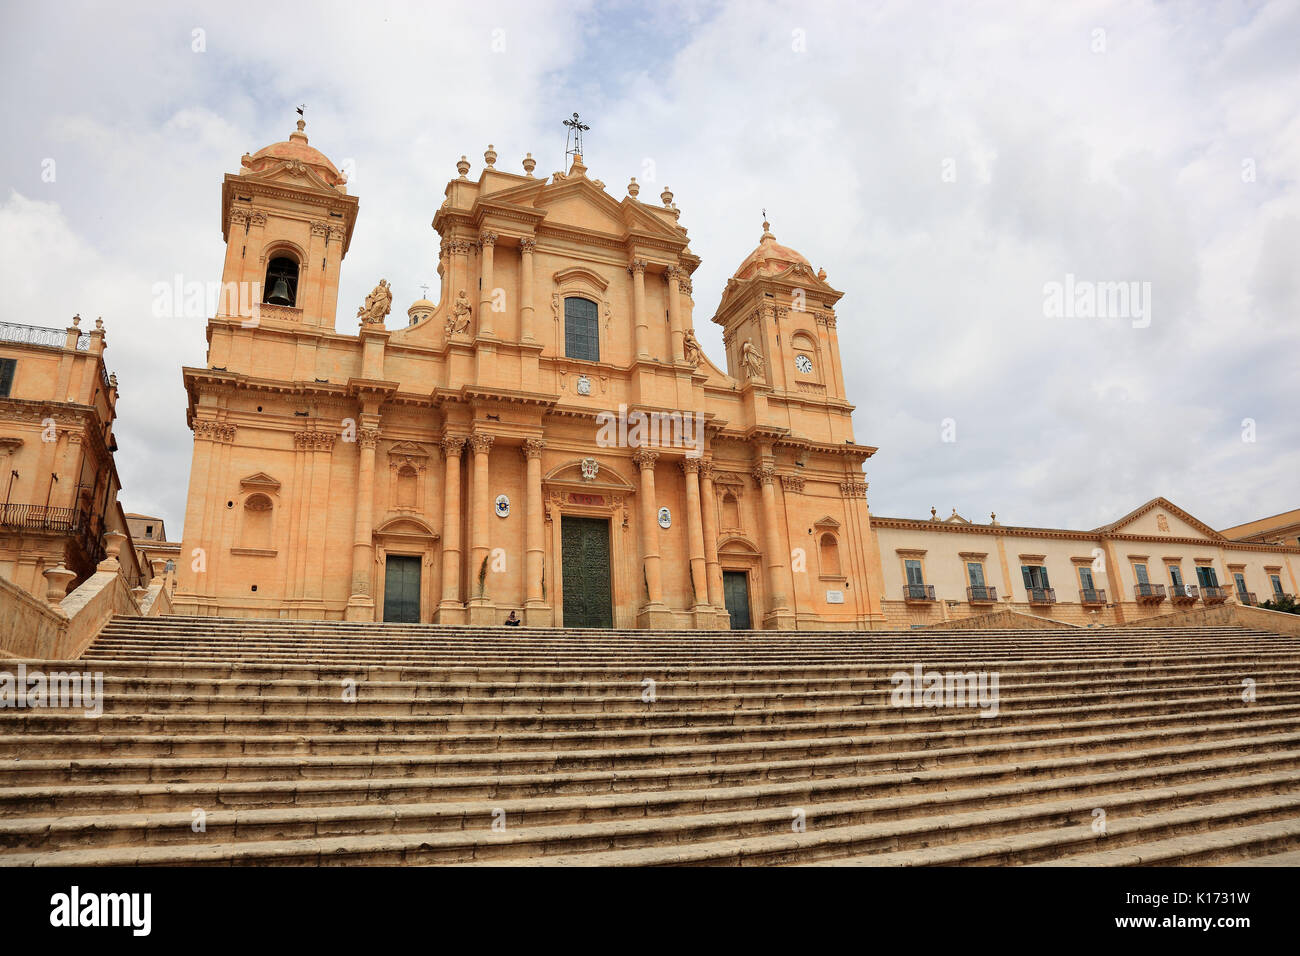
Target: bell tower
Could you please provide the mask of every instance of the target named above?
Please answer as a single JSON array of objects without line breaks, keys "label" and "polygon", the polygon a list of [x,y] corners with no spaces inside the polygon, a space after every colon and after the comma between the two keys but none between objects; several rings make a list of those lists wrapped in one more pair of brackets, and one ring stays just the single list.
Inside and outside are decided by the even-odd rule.
[{"label": "bell tower", "polygon": [[759,244],[729,279],[713,321],[722,327],[729,374],[743,383],[767,387],[777,392],[793,393],[804,401],[830,401],[842,404],[846,400],[833,305],[844,295],[827,284],[825,270],[814,271],[805,256],[778,243],[766,220]]},{"label": "bell tower", "polygon": [[222,191],[222,228],[227,247],[222,278],[223,290],[216,317],[256,324],[334,329],[341,264],[350,243],[358,208],[357,198],[347,195],[346,178],[325,155],[309,145],[302,118],[287,139],[242,157],[240,173],[225,175]]}]

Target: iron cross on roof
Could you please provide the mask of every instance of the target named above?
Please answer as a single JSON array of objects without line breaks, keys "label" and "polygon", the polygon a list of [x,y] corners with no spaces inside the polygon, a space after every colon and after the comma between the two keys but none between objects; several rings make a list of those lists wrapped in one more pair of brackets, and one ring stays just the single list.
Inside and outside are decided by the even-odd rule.
[{"label": "iron cross on roof", "polygon": [[590,130],[589,126],[581,122],[578,113],[574,112],[571,119],[567,119],[561,122],[569,129],[566,135],[566,156],[582,155],[582,132]]}]

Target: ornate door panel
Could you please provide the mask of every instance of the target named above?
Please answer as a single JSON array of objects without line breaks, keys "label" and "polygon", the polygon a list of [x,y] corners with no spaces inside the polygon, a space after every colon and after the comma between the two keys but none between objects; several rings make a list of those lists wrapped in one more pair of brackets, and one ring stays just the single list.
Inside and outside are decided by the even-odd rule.
[{"label": "ornate door panel", "polygon": [[748,574],[743,571],[723,571],[723,578],[725,604],[730,616],[730,629],[751,629],[751,624],[748,579]]},{"label": "ornate door panel", "polygon": [[387,622],[420,623],[421,558],[417,556],[388,555],[386,559],[383,621]]},{"label": "ornate door panel", "polygon": [[565,627],[588,627],[609,628],[613,626],[609,529],[609,519],[562,515],[561,519],[563,596],[563,623]]}]

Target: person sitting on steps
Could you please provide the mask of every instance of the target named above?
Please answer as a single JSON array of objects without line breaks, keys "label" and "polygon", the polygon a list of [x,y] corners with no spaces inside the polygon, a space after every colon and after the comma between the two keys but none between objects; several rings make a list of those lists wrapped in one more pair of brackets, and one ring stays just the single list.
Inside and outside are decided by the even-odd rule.
[{"label": "person sitting on steps", "polygon": [[521,625],[521,621],[516,617],[516,612],[512,610],[504,623],[507,626],[517,627]]}]

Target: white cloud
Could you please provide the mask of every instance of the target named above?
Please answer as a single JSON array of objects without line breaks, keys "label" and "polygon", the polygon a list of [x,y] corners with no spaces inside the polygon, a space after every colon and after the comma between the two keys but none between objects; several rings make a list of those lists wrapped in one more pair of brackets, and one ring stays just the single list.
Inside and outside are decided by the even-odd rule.
[{"label": "white cloud", "polygon": [[[149,318],[149,286],[175,274],[206,281],[220,277],[219,187],[242,153],[286,136],[297,102],[308,103],[309,136],[336,161],[354,160],[361,213],[339,295],[344,320],[381,274],[393,281],[401,307],[435,279],[437,238],[427,225],[462,152],[478,168],[489,141],[510,169],[530,150],[545,174],[561,166],[563,117],[576,108],[591,122],[587,163],[616,197],[633,174],[651,197],[670,184],[703,266],[694,278],[697,333],[709,354],[721,358],[720,332],[708,321],[726,278],[756,243],[764,205],[780,241],[802,251],[843,292],[839,328],[858,440],[882,448],[868,466],[876,513],[925,516],[931,504],[981,519],[994,509],[1003,523],[1096,526],[1161,493],[1220,527],[1294,507],[1300,444],[1295,366],[1300,238],[1300,81],[1293,67],[1300,17],[1290,2],[1200,8],[1151,4],[806,4],[738,2],[650,7],[524,3],[438,10],[387,4],[213,5],[129,14],[95,5],[4,10],[0,69],[8,93],[7,147],[0,159],[6,318],[61,327],[73,312],[104,316],[123,395],[118,432],[127,508],[161,511],[178,534],[190,452],[179,366],[203,363],[202,326]],[[1150,281],[1156,307],[1151,327],[1042,317],[1042,285],[1070,273],[1084,279]],[[958,418],[958,445],[939,442],[939,421]],[[1241,418],[1258,420],[1258,442],[1241,442]],[[56,183],[39,179],[44,157],[58,160]],[[192,29],[205,29],[206,53],[191,52]],[[941,163],[952,158],[958,181],[942,182]],[[1095,28],[1106,30],[1106,52],[1092,52]],[[1244,159],[1255,163],[1256,182],[1242,182]]]}]

